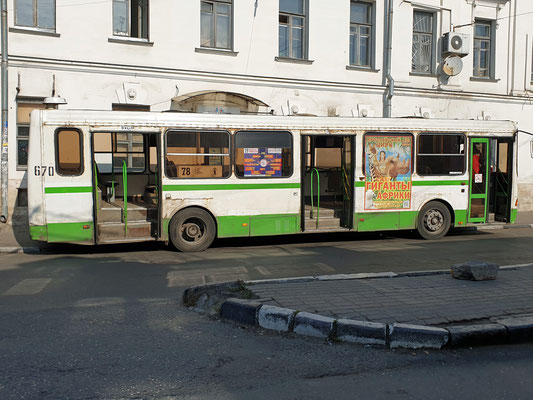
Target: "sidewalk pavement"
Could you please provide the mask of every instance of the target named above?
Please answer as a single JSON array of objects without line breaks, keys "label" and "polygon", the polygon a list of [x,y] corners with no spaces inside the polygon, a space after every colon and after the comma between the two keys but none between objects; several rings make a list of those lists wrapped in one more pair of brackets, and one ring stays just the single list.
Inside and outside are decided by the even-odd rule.
[{"label": "sidewalk pavement", "polygon": [[310,312],[337,319],[344,318],[354,320],[387,323],[401,323],[442,327],[456,324],[485,323],[499,319],[533,313],[533,264],[526,266],[501,269],[496,280],[488,281],[469,281],[453,279],[449,273],[436,273],[429,275],[424,273],[399,275],[395,277],[331,280],[292,281],[288,280],[270,283],[252,282],[247,284],[247,288],[257,295],[260,303],[301,311]]}]

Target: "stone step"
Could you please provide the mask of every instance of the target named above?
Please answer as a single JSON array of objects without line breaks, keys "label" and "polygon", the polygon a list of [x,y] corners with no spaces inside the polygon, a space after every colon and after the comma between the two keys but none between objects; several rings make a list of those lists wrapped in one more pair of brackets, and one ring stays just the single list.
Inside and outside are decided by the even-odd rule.
[{"label": "stone step", "polygon": [[[324,216],[324,218],[339,217],[339,215],[342,215],[342,209],[338,209],[324,208],[320,207],[319,210],[319,215],[321,220]],[[305,210],[305,214],[308,219],[310,216],[311,208],[310,206],[306,206]],[[315,217],[317,213],[317,209],[316,206],[314,207],[313,208],[313,213]]]},{"label": "stone step", "polygon": [[[138,207],[133,208],[128,208],[128,222],[144,222],[149,221],[153,222],[157,220],[157,209],[150,209]],[[109,208],[98,209],[98,222],[122,222],[122,216],[123,210],[117,207]]]},{"label": "stone step", "polygon": [[98,229],[98,238],[100,241],[111,240],[118,240],[132,238],[152,238],[152,223],[146,221],[140,222],[128,222],[128,229],[126,235],[125,228],[125,223],[109,222],[98,223],[97,227]]},{"label": "stone step", "polygon": [[[339,228],[340,226],[340,218],[324,218],[320,215],[318,227],[318,229]],[[316,219],[312,219],[306,218],[305,221],[305,230],[308,230],[317,229],[316,224]]]}]

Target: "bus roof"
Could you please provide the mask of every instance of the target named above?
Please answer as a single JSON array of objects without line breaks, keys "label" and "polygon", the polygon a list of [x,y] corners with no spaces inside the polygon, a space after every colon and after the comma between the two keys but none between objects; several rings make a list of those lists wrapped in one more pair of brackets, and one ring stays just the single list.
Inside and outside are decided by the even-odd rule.
[{"label": "bus roof", "polygon": [[375,131],[406,132],[454,132],[485,133],[511,135],[517,133],[517,123],[510,121],[495,121],[473,120],[406,118],[373,118],[339,117],[283,116],[259,115],[235,115],[188,113],[174,113],[114,111],[60,110],[38,110],[33,113],[40,113],[41,122],[45,125],[62,126],[88,126],[93,130],[110,128],[117,129],[131,129],[135,127],[150,128],[213,129],[255,129],[299,130],[303,133],[314,133],[318,130],[330,133]]}]

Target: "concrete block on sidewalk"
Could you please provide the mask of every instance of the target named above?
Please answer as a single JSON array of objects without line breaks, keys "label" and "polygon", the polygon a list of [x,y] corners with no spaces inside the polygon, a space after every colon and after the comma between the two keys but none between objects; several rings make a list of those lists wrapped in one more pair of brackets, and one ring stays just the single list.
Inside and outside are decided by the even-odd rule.
[{"label": "concrete block on sidewalk", "polygon": [[496,280],[499,270],[499,266],[493,263],[478,261],[470,261],[460,264],[456,264],[451,267],[451,273],[452,277],[456,279],[469,280],[479,281],[486,280]]},{"label": "concrete block on sidewalk", "polygon": [[294,330],[295,333],[307,336],[312,336],[322,338],[328,338],[332,331],[335,319],[319,315],[306,312],[301,312],[295,315]]},{"label": "concrete block on sidewalk", "polygon": [[533,341],[533,315],[530,316],[512,317],[501,319],[496,320],[497,323],[502,325],[506,327],[507,329],[509,341],[512,342]]},{"label": "concrete block on sidewalk", "polygon": [[426,326],[396,323],[389,325],[389,333],[390,347],[393,348],[399,347],[410,348],[435,348],[440,349],[448,343],[449,335],[447,330],[439,328]]},{"label": "concrete block on sidewalk", "polygon": [[257,314],[262,305],[259,302],[234,298],[228,298],[221,306],[220,314],[222,318],[249,325],[257,325]]},{"label": "concrete block on sidewalk", "polygon": [[279,331],[284,332],[288,332],[293,323],[296,312],[295,310],[284,308],[268,305],[264,305],[259,309],[258,316],[258,320],[259,326],[266,329]]},{"label": "concrete block on sidewalk", "polygon": [[347,319],[339,319],[337,322],[336,338],[344,342],[348,342],[364,344],[371,344],[386,345],[386,334],[387,328],[386,324],[380,323],[362,321],[358,321]]},{"label": "concrete block on sidewalk", "polygon": [[452,347],[485,345],[492,344],[499,344],[507,342],[507,331],[504,325],[497,324],[480,324],[476,325],[452,326],[447,328],[450,334],[450,338],[449,342]]}]

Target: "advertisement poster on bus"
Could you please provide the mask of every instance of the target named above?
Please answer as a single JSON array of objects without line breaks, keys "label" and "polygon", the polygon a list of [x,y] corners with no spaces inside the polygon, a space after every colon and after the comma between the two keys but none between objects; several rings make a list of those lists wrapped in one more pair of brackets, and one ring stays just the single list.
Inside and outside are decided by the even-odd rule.
[{"label": "advertisement poster on bus", "polygon": [[244,176],[263,177],[282,177],[282,148],[244,148]]},{"label": "advertisement poster on bus", "polygon": [[365,209],[369,210],[374,209],[386,210],[407,209],[411,208],[412,173],[411,169],[412,161],[412,136],[408,135],[365,135]]}]

